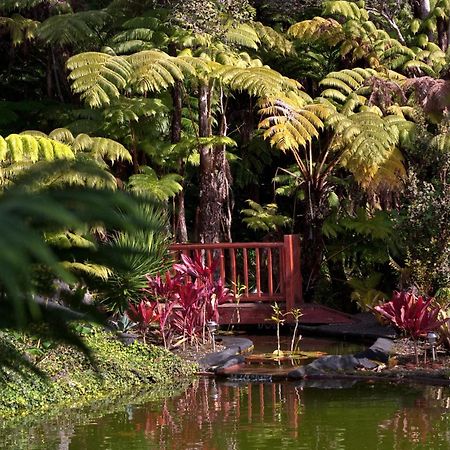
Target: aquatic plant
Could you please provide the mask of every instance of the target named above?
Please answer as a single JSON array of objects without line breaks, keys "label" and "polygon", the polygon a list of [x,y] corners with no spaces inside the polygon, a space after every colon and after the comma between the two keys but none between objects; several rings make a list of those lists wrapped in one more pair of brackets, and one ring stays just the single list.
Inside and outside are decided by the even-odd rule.
[{"label": "aquatic plant", "polygon": [[439,318],[440,306],[434,306],[433,298],[426,299],[422,296],[416,296],[412,293],[403,291],[401,292],[394,292],[391,301],[385,303],[377,306],[374,309],[395,326],[406,334],[413,342],[416,361],[418,365],[417,340],[431,331],[435,331],[441,326],[442,322]]},{"label": "aquatic plant", "polygon": [[[299,323],[300,318],[303,314],[300,308],[296,308],[291,310],[288,314],[292,315],[295,321],[295,325],[291,341],[291,346],[290,350],[292,354],[293,353],[295,349],[295,345],[297,334]],[[299,335],[297,342],[301,340],[301,335]]]},{"label": "aquatic plant", "polygon": [[271,307],[272,307],[272,314],[269,320],[273,321],[274,322],[276,326],[277,340],[277,349],[275,352],[277,357],[283,356],[283,352],[281,351],[280,334],[280,326],[285,323],[286,319],[285,320],[285,315],[282,311],[280,307],[276,301]]}]

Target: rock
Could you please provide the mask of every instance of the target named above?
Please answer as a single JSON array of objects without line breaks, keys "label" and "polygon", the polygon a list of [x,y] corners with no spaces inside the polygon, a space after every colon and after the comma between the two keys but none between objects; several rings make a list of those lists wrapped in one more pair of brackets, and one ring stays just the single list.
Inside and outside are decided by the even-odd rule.
[{"label": "rock", "polygon": [[356,354],[355,355],[356,358],[366,358],[372,360],[378,361],[384,363],[388,363],[389,359],[389,356],[393,346],[393,342],[391,339],[383,338],[378,338],[374,344],[370,348]]},{"label": "rock", "polygon": [[242,358],[242,362],[231,362],[235,359],[240,361],[240,354],[248,351],[253,348],[253,342],[246,338],[240,338],[225,336],[216,340],[226,347],[225,349],[219,352],[211,353],[206,355],[198,361],[199,364],[202,369],[208,371],[215,371],[220,368],[226,368],[232,365],[240,364],[245,361],[243,356]]},{"label": "rock", "polygon": [[378,338],[376,342],[368,349],[353,355],[330,355],[319,358],[307,365],[298,368],[288,373],[288,378],[295,379],[301,379],[311,377],[323,376],[343,372],[352,371],[358,368],[362,368],[370,370],[374,369],[379,366],[378,362],[383,363],[388,363],[389,359],[389,354],[393,345],[393,341],[385,338]]}]

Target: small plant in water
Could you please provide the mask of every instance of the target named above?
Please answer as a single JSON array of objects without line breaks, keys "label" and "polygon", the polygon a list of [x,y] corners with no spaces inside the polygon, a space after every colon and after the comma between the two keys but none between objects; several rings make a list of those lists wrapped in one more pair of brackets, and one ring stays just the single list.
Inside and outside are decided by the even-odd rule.
[{"label": "small plant in water", "polygon": [[[302,337],[300,334],[297,340],[296,338],[299,324],[299,320],[303,313],[302,313],[300,308],[296,308],[287,313],[292,315],[295,321],[295,325],[292,337],[291,343],[291,347],[290,350],[292,354],[298,347],[298,343]],[[297,341],[297,346],[296,344]]]},{"label": "small plant in water", "polygon": [[282,311],[279,305],[275,302],[272,306],[272,315],[269,320],[273,321],[274,322],[276,326],[277,336],[277,349],[274,353],[275,355],[279,357],[283,356],[283,352],[281,351],[280,332],[280,326],[284,324],[285,322],[285,315]]}]

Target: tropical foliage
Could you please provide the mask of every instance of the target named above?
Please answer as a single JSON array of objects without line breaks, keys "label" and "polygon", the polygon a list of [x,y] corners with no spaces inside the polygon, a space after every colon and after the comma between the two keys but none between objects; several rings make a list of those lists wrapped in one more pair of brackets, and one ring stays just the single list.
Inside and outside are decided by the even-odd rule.
[{"label": "tropical foliage", "polygon": [[[301,234],[304,292],[307,299],[330,300],[351,311],[350,298],[367,308],[401,284],[431,295],[449,285],[450,245],[446,208],[449,182],[448,57],[450,9],[446,1],[418,1],[394,2],[335,0],[292,2],[289,11],[282,1],[151,1],[55,2],[22,0],[0,4],[1,59],[9,62],[0,68],[0,177],[2,188],[11,190],[30,167],[38,171],[51,159],[67,166],[67,172],[46,173],[40,183],[53,187],[70,184],[92,188],[127,189],[145,199],[159,202],[148,218],[158,232],[129,235],[115,231],[106,235],[101,246],[115,252],[127,245],[139,250],[152,248],[153,261],[135,257],[121,262],[122,269],[107,273],[97,264],[94,294],[113,310],[124,312],[129,302],[140,304],[139,292],[146,274],[166,269],[163,254],[170,234],[178,241],[252,240],[275,235],[284,227]],[[82,242],[85,226],[51,235],[52,242]],[[96,167],[94,173],[78,172],[75,167],[84,162]]]}]

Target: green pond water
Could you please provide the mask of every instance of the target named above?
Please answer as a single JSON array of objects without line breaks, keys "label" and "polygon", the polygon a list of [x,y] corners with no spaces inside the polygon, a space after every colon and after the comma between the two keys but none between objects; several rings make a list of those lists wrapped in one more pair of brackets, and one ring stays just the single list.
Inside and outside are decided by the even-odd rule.
[{"label": "green pond water", "polygon": [[[439,387],[401,384],[336,382],[325,384],[314,382],[252,383],[240,380],[217,381],[209,378],[197,378],[189,388],[166,399],[141,403],[122,401],[118,404],[112,404],[71,411],[49,418],[44,417],[28,420],[0,431],[0,449],[71,449],[75,450],[96,449],[138,450],[149,449],[200,449],[204,450],[267,449],[344,449],[348,450],[373,449],[450,449],[450,389]],[[313,341],[316,350],[329,351],[353,351],[352,347],[333,344]]]}]

